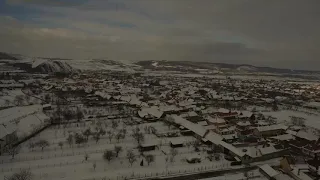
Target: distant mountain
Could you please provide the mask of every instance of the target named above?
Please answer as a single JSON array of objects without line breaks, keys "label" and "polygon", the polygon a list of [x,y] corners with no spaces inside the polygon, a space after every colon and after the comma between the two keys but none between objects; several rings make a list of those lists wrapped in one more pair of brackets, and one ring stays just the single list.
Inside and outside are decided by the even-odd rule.
[{"label": "distant mountain", "polygon": [[1,52],[0,53],[0,60],[19,60],[17,58],[7,53]]},{"label": "distant mountain", "polygon": [[276,73],[283,74],[320,74],[320,71],[297,70],[285,69],[279,68],[265,67],[261,67],[245,64],[238,64],[216,63],[204,62],[182,61],[176,61],[156,60],[145,60],[147,61],[142,61],[136,62],[136,64],[142,66],[143,68],[157,70],[169,70],[188,71],[188,72],[208,70],[215,71],[221,71],[226,72],[230,71],[253,72]]}]

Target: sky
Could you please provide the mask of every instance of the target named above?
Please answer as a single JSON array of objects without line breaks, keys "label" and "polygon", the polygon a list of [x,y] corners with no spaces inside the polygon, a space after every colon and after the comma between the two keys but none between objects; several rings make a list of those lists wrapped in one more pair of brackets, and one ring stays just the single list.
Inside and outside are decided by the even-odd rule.
[{"label": "sky", "polygon": [[320,70],[320,0],[314,0],[0,0],[0,51],[22,54],[32,56],[83,59],[100,58],[118,60],[176,60],[213,62],[257,65],[296,69]]}]

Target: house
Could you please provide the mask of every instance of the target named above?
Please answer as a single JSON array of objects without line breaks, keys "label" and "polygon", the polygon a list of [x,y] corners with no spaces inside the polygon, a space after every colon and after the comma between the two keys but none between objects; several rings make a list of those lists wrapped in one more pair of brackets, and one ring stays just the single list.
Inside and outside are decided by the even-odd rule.
[{"label": "house", "polygon": [[51,104],[45,104],[42,106],[43,110],[51,110]]},{"label": "house", "polygon": [[173,148],[183,147],[184,145],[184,140],[180,138],[172,138],[168,141],[170,141],[170,146]]},{"label": "house", "polygon": [[257,136],[266,137],[275,136],[279,135],[284,134],[285,130],[286,132],[287,126],[280,124],[276,124],[274,125],[267,126],[255,127],[254,131],[253,129],[253,134]]},{"label": "house", "polygon": [[226,121],[223,119],[217,116],[215,117],[208,116],[207,115],[206,120],[209,126],[210,125],[215,125],[217,127],[221,126],[225,126],[226,125]]},{"label": "house", "polygon": [[147,143],[144,143],[139,146],[141,152],[147,151],[151,151],[156,149],[157,145],[157,143],[155,142],[151,142]]},{"label": "house", "polygon": [[280,173],[273,169],[270,165],[266,164],[263,165],[259,167],[259,171],[269,179],[271,180],[275,180],[277,179],[276,176],[280,174]]},{"label": "house", "polygon": [[251,123],[248,121],[241,121],[237,123],[236,126],[236,131],[238,135],[244,136],[249,135],[253,133],[253,129],[251,127]]}]

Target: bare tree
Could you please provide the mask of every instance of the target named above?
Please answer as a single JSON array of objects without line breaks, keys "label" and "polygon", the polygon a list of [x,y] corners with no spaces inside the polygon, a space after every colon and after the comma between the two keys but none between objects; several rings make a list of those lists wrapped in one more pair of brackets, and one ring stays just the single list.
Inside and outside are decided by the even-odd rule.
[{"label": "bare tree", "polygon": [[20,152],[21,148],[21,146],[19,145],[17,146],[10,146],[8,149],[9,156],[10,154],[12,157],[13,160],[15,156],[16,155]]},{"label": "bare tree", "polygon": [[30,96],[27,95],[23,98],[25,98],[25,100],[27,103],[28,105],[30,102],[30,98],[31,100]]},{"label": "bare tree", "polygon": [[125,138],[127,134],[127,130],[126,127],[123,127],[121,130],[122,135],[122,139],[126,139]]},{"label": "bare tree", "polygon": [[5,105],[6,107],[10,106],[10,101],[7,99],[5,99]]},{"label": "bare tree", "polygon": [[107,131],[108,138],[111,144],[112,139],[114,135],[112,131]]},{"label": "bare tree", "polygon": [[115,120],[110,121],[112,122],[112,128],[115,129],[117,128],[119,124],[117,124],[119,123]]},{"label": "bare tree", "polygon": [[100,134],[99,133],[95,133],[93,136],[94,141],[95,139],[96,145],[98,142],[101,138],[100,139]]},{"label": "bare tree", "polygon": [[110,161],[114,158],[114,154],[113,151],[109,150],[106,150],[103,155],[103,158],[109,162],[110,164]]},{"label": "bare tree", "polygon": [[174,121],[171,117],[167,117],[166,116],[165,121],[168,125],[169,129],[171,129],[171,127],[174,123]]},{"label": "bare tree", "polygon": [[50,145],[48,141],[46,140],[40,140],[34,144],[36,144],[36,145],[40,147],[43,152],[44,148],[49,146]]},{"label": "bare tree", "polygon": [[96,166],[96,161],[93,162],[93,168],[95,172]]},{"label": "bare tree", "polygon": [[102,137],[103,136],[106,134],[106,131],[102,128],[100,128],[99,133]]},{"label": "bare tree", "polygon": [[85,153],[84,157],[85,161],[87,161],[89,157],[89,154],[87,153]]},{"label": "bare tree", "polygon": [[149,167],[150,163],[154,162],[155,158],[154,155],[150,154],[148,156],[147,154],[145,158],[148,164]]},{"label": "bare tree", "polygon": [[305,123],[306,119],[301,117],[291,116],[290,115],[291,121],[291,122],[293,125],[300,126],[305,126]]},{"label": "bare tree", "polygon": [[122,147],[120,146],[115,146],[115,150],[116,156],[117,158],[119,154],[122,150]]},{"label": "bare tree", "polygon": [[131,166],[132,166],[135,161],[136,161],[136,157],[133,152],[132,150],[128,150],[127,153],[127,158]]},{"label": "bare tree", "polygon": [[76,115],[78,122],[84,117],[84,115],[82,111],[81,111],[79,107],[77,107]]},{"label": "bare tree", "polygon": [[35,147],[35,144],[34,143],[30,141],[28,144],[28,148],[31,149],[32,152]]},{"label": "bare tree", "polygon": [[58,144],[60,147],[62,151],[62,149],[64,144],[61,140]]},{"label": "bare tree", "polygon": [[86,129],[83,133],[83,134],[86,138],[87,141],[89,137],[92,133],[90,128]]},{"label": "bare tree", "polygon": [[71,134],[70,133],[67,139],[67,141],[70,147],[71,147],[74,142],[73,135]]},{"label": "bare tree", "polygon": [[171,148],[170,152],[171,156],[171,162],[174,162],[174,157],[175,159],[176,155],[178,155],[178,151],[176,149],[172,148]]},{"label": "bare tree", "polygon": [[201,142],[198,140],[192,142],[192,145],[197,153],[199,150],[200,145],[201,147]]},{"label": "bare tree", "polygon": [[133,132],[132,136],[136,141],[138,144],[138,145],[142,145],[141,144],[144,140],[144,135],[141,131],[140,133],[140,130],[137,126],[137,128],[133,130]]},{"label": "bare tree", "polygon": [[16,173],[15,173],[7,179],[10,180],[31,180],[33,177],[33,175],[29,169],[24,169],[20,170],[20,172]]},{"label": "bare tree", "polygon": [[118,131],[116,135],[115,134],[115,139],[116,137],[118,144],[120,140],[123,136],[124,135],[120,132],[122,131]]},{"label": "bare tree", "polygon": [[16,96],[15,97],[14,102],[17,106],[21,106],[22,105],[24,100],[24,96],[22,95],[18,95]]}]

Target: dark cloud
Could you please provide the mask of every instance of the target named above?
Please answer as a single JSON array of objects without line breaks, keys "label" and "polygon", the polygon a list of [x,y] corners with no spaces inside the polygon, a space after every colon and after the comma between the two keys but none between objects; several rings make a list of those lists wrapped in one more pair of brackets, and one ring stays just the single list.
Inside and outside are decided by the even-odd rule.
[{"label": "dark cloud", "polygon": [[[31,26],[36,21],[20,22],[21,27],[30,27],[30,32],[42,32],[34,33],[31,37],[40,41],[24,41],[19,43],[28,46],[28,43],[45,42],[49,36],[59,36],[59,38],[50,37],[51,44],[55,44],[54,48],[60,49],[58,44],[63,43],[68,57],[77,56],[94,57],[105,56],[122,59],[157,59],[180,60],[207,61],[233,63],[248,63],[256,65],[284,67],[289,68],[319,69],[320,63],[320,54],[318,49],[320,45],[320,0],[237,0],[233,1],[219,0],[165,0],[161,1],[153,0],[136,0],[132,1],[120,0],[61,1],[41,0],[6,0],[11,3],[34,4],[41,5],[43,12],[43,17],[37,19],[37,26]],[[45,24],[52,24],[67,31],[51,29],[44,33],[36,28],[48,28]],[[57,51],[48,44],[43,47],[34,44],[29,47],[47,48],[43,52],[50,54]],[[4,26],[11,29],[1,34],[12,34],[11,30],[19,26],[16,21],[14,26],[6,24]],[[86,50],[80,52],[74,49],[74,44]],[[72,44],[67,40],[69,35],[74,39]],[[52,15],[59,14],[59,16],[47,17],[50,11]],[[13,36],[6,36],[6,42],[10,42],[9,37],[14,38]],[[75,35],[80,32],[81,36],[72,36],[72,29]],[[30,48],[31,55],[38,52]],[[16,31],[22,38],[25,34],[21,35],[21,31]],[[9,49],[11,45],[7,45],[5,49]],[[83,40],[82,36],[88,37]],[[15,38],[15,42],[20,41]]]}]

